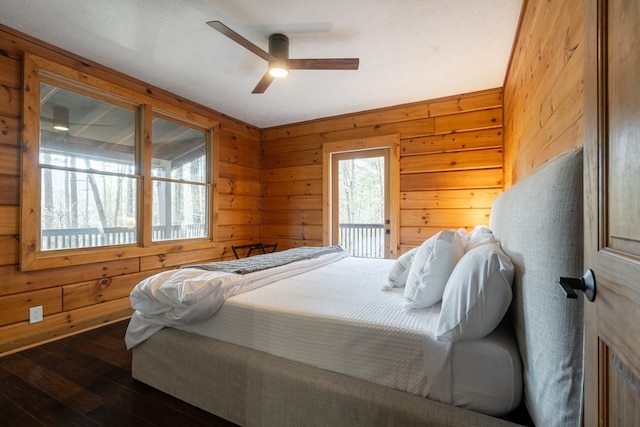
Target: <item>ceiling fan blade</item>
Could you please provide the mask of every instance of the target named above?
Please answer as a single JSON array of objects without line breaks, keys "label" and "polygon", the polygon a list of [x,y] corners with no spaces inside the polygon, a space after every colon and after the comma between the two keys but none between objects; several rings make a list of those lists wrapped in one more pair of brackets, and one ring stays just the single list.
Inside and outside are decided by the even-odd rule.
[{"label": "ceiling fan blade", "polygon": [[251,93],[255,94],[259,94],[264,93],[271,83],[274,81],[275,77],[274,77],[270,74],[268,70],[266,72]]},{"label": "ceiling fan blade", "polygon": [[320,59],[289,59],[287,62],[290,69],[324,70],[357,70],[359,66],[359,58],[324,58]]},{"label": "ceiling fan blade", "polygon": [[[69,125],[74,126],[81,126],[102,127],[111,127],[116,126],[111,124],[88,123],[79,123],[69,122]],[[49,123],[54,123],[54,119],[49,117],[41,116],[40,119],[41,121]]]},{"label": "ceiling fan blade", "polygon": [[208,21],[207,24],[211,27],[247,49],[262,58],[268,61],[275,59],[274,57],[264,50],[228,27],[220,21]]}]

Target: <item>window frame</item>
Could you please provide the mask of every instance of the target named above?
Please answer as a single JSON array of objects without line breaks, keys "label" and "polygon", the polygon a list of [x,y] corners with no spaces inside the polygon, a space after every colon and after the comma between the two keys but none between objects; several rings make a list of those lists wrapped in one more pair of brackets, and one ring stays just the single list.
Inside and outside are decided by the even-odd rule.
[{"label": "window frame", "polygon": [[[153,96],[153,91],[139,92],[102,79],[86,73],[31,54],[26,53],[24,59],[21,172],[20,231],[20,271],[29,271],[133,258],[159,254],[211,248],[217,246],[217,185],[219,170],[218,149],[219,123],[198,113],[162,101]],[[39,160],[40,130],[40,84],[41,80],[106,100],[121,99],[124,104],[137,106],[138,135],[136,142],[136,176],[138,180],[138,244],[131,244],[41,251],[41,181]],[[207,185],[209,192],[208,218],[209,224],[207,237],[201,238],[152,242],[151,191],[152,180],[151,171],[151,154],[152,120],[154,113],[172,120],[207,132],[207,154],[208,158]]]},{"label": "window frame", "polygon": [[[151,169],[153,136],[150,130],[149,146],[148,147],[149,159],[146,177],[149,185],[144,187],[143,191],[149,191],[149,198],[148,211],[145,208],[145,215],[148,219],[149,227],[148,233],[144,233],[144,237],[148,237],[148,241],[144,240],[146,245],[156,245],[179,241],[195,241],[203,238],[198,238],[179,240],[163,240],[153,241],[152,231],[153,225],[152,214],[153,216],[153,183],[159,181],[163,181],[169,184],[174,183],[179,183],[181,180],[170,178],[157,177],[153,175]],[[203,127],[201,123],[176,116],[160,109],[154,108],[148,112],[152,123],[154,117],[199,130],[205,132],[207,140],[206,148],[207,163],[211,164],[213,160],[213,135],[217,133],[210,128]],[[213,225],[213,214],[211,201],[213,197],[213,177],[212,173],[213,169],[211,166],[206,169],[205,184],[208,191],[210,203],[207,210],[208,224],[207,239],[211,238]],[[193,183],[195,184],[202,185],[201,183]],[[185,181],[186,184],[191,184]]]}]

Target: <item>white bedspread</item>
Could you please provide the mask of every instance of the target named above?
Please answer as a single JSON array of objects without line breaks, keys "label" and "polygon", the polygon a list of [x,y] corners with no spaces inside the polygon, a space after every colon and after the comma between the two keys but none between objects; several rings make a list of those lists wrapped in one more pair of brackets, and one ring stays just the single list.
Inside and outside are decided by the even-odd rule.
[{"label": "white bedspread", "polygon": [[147,339],[156,332],[166,326],[176,326],[205,321],[216,313],[229,297],[243,293],[291,276],[323,266],[349,256],[347,251],[329,253],[329,254],[243,275],[218,271],[210,271],[194,268],[166,271],[152,276],[140,282],[132,291],[130,296],[132,307],[135,311],[129,324],[125,337],[127,348],[131,348]]},{"label": "white bedspread", "polygon": [[386,292],[381,290],[393,261],[349,257],[330,264],[229,299],[217,314],[205,322],[181,325],[179,329],[227,341],[307,364],[380,384],[447,403],[452,403],[451,344],[433,340],[439,309],[408,312],[404,309],[405,302],[401,292]]}]

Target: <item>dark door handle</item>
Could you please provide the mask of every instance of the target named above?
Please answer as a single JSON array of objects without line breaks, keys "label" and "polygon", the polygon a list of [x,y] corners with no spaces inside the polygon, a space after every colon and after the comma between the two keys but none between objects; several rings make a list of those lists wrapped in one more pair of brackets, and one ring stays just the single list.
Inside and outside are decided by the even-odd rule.
[{"label": "dark door handle", "polygon": [[388,229],[386,229],[385,232],[386,235],[389,235],[391,231]]},{"label": "dark door handle", "polygon": [[591,302],[595,301],[596,293],[596,281],[595,276],[592,270],[588,269],[581,278],[576,278],[560,277],[558,282],[566,294],[568,298],[573,299],[577,298],[576,290],[583,291],[587,299]]}]

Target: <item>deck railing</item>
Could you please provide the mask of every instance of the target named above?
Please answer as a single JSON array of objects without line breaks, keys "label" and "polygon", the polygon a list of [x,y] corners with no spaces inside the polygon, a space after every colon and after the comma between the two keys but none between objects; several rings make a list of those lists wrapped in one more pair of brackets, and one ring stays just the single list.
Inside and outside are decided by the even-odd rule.
[{"label": "deck railing", "polygon": [[[80,248],[130,244],[137,243],[137,228],[123,227],[108,227],[103,229],[97,228],[85,228],[51,229],[42,230],[42,250],[50,250],[74,248]],[[384,258],[384,224],[359,224],[341,223],[339,227],[339,243],[349,249],[352,256],[359,257]],[[153,226],[153,241],[202,237],[206,235],[206,228],[198,223],[188,225],[177,225],[169,227]]]},{"label": "deck railing", "polygon": [[361,224],[341,223],[339,226],[339,240],[340,244],[348,249],[352,256],[359,257],[380,258],[384,258],[384,224]]},{"label": "deck railing", "polygon": [[[42,250],[52,250],[74,248],[98,247],[102,246],[132,244],[137,242],[137,229],[130,227],[108,227],[104,228],[79,228],[57,229],[48,229],[42,230],[42,237],[41,244]],[[188,225],[160,226],[154,226],[152,232],[152,241],[158,241],[176,239],[181,239],[203,237],[207,235],[205,226],[200,224],[188,224]]]}]

